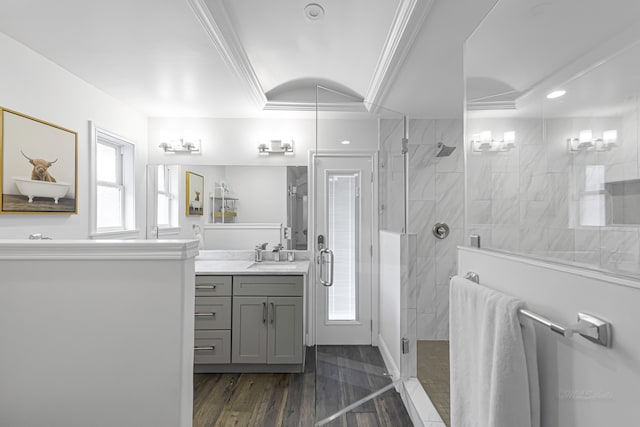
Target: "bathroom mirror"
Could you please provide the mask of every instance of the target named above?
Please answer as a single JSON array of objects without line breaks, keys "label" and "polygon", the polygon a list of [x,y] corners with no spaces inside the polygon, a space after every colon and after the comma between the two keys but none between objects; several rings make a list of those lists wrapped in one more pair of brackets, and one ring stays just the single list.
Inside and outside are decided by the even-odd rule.
[{"label": "bathroom mirror", "polygon": [[[287,249],[307,250],[307,205],[308,201],[307,166],[280,166],[206,165],[182,164],[180,165],[148,165],[149,221],[157,220],[155,226],[179,228],[182,235],[190,233],[194,225],[205,227],[210,224],[232,228],[242,224],[281,224],[286,229],[282,241]],[[201,218],[186,218],[180,214],[184,207],[171,208],[171,200],[181,203],[184,198],[185,185],[182,178],[186,170],[204,177],[203,214]],[[151,237],[156,237],[152,231]]]}]

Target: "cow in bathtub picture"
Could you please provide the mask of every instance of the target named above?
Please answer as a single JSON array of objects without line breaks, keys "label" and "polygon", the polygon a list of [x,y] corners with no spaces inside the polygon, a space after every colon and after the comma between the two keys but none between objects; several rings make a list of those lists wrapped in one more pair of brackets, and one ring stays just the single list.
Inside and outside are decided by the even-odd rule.
[{"label": "cow in bathtub picture", "polygon": [[48,161],[43,159],[34,159],[27,156],[21,151],[22,155],[29,161],[29,164],[33,166],[30,179],[26,176],[18,177],[12,177],[20,193],[28,198],[28,203],[33,203],[36,196],[42,199],[53,199],[55,205],[58,205],[61,198],[65,197],[69,189],[69,184],[62,182],[57,182],[55,178],[50,174],[49,169],[58,159],[52,161]]},{"label": "cow in bathtub picture", "polygon": [[77,133],[2,108],[2,213],[77,213],[76,194],[76,181]]}]

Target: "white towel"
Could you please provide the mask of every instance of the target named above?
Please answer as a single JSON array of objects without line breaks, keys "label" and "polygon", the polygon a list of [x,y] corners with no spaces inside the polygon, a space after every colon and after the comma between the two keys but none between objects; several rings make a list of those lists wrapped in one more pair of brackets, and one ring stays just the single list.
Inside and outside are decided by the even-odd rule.
[{"label": "white towel", "polygon": [[497,292],[455,275],[450,282],[450,352],[451,374],[451,427],[540,427],[540,405],[534,329],[531,322],[518,316],[518,310],[524,306],[523,302],[513,297]]}]

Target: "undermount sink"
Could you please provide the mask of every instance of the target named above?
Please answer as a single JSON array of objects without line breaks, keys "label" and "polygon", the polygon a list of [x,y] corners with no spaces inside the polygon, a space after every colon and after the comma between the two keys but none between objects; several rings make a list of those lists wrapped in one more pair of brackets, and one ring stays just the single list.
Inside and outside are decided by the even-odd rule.
[{"label": "undermount sink", "polygon": [[283,262],[272,262],[264,261],[262,262],[255,262],[248,267],[249,269],[262,270],[276,271],[289,270],[296,270],[296,265],[291,263]]}]

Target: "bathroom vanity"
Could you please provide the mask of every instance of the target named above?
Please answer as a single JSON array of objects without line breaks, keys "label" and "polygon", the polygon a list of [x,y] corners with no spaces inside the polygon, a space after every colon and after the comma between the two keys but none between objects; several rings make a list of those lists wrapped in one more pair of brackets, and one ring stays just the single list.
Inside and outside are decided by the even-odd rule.
[{"label": "bathroom vanity", "polygon": [[194,372],[301,372],[304,368],[304,314],[305,300],[304,292],[309,266],[309,261],[281,262],[266,261],[257,263],[243,260],[196,260],[195,307]]}]

